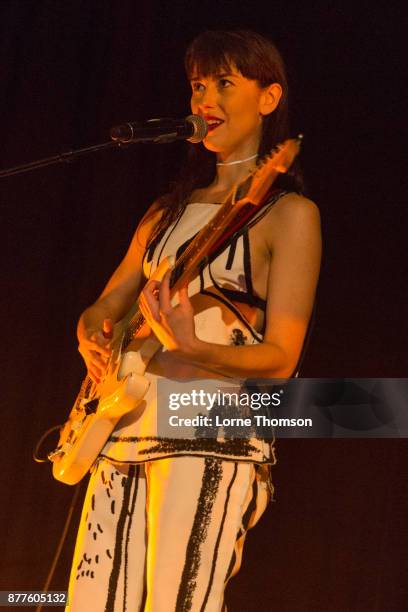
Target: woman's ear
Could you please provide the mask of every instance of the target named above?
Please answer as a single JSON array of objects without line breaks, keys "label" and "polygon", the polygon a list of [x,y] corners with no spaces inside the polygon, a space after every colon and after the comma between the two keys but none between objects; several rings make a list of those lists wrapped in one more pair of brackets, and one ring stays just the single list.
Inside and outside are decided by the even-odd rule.
[{"label": "woman's ear", "polygon": [[260,100],[260,104],[259,111],[261,115],[267,115],[274,111],[278,105],[282,95],[282,86],[278,83],[273,83],[263,89]]}]

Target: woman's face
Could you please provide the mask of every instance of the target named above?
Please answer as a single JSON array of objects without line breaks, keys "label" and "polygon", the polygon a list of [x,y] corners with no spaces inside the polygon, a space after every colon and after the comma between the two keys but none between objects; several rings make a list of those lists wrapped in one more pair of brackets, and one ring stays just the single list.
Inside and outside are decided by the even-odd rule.
[{"label": "woman's face", "polygon": [[253,154],[257,152],[261,136],[262,114],[265,90],[261,88],[255,80],[248,79],[232,66],[227,73],[202,77],[194,75],[190,82],[192,87],[191,108],[193,113],[202,116],[207,122],[209,126],[208,133],[204,141],[206,148],[219,154],[223,157],[229,156],[238,157]]}]

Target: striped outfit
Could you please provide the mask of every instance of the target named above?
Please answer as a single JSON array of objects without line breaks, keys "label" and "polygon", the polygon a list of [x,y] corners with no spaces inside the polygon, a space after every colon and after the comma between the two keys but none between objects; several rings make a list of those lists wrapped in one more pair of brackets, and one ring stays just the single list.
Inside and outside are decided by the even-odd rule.
[{"label": "striped outfit", "polygon": [[[141,405],[123,417],[105,446],[92,472],[82,514],[69,587],[68,612],[188,612],[217,612],[225,610],[223,593],[227,582],[239,569],[246,534],[264,512],[273,491],[268,468],[276,462],[271,441],[258,438],[233,440],[215,439],[179,440],[160,437],[157,428],[157,375],[147,371],[151,385]],[[189,286],[189,299],[204,296],[209,305],[195,312],[196,335],[201,339],[220,344],[254,344],[262,341],[262,334],[251,326],[231,302],[241,302],[265,311],[265,301],[253,294],[248,229],[244,228],[220,254],[212,260]],[[212,218],[218,208],[215,204],[195,203],[188,205],[180,218],[166,230],[146,253],[144,260],[144,273],[148,279],[166,255],[179,256],[198,230]],[[166,364],[166,380],[180,380],[180,366],[164,348],[159,354]],[[272,199],[249,225],[259,220],[283,193]]]},{"label": "striped outfit", "polygon": [[135,465],[117,466],[105,460],[99,461],[91,477],[84,506],[73,565],[67,610],[71,612],[123,612],[171,612],[218,612],[226,609],[223,596],[226,583],[239,570],[246,531],[256,523],[268,504],[270,495],[264,467],[248,462],[232,462],[213,457],[192,457],[184,456],[153,461]]}]

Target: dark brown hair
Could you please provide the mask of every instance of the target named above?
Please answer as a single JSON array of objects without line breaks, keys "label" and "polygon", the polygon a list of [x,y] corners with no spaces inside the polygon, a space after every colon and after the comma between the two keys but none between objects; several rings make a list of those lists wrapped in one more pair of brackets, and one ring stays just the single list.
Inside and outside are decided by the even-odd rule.
[{"label": "dark brown hair", "polygon": [[[205,77],[227,71],[232,67],[237,68],[245,78],[256,80],[261,88],[273,83],[279,83],[282,88],[282,96],[276,109],[270,114],[263,117],[262,134],[258,152],[258,159],[264,156],[275,146],[289,137],[288,87],[284,63],[278,50],[272,42],[258,33],[248,30],[213,30],[203,32],[192,41],[185,54],[185,69],[189,79],[195,76]],[[149,242],[155,241],[170,224],[181,215],[193,190],[208,186],[213,182],[216,172],[216,155],[205,148],[203,144],[187,144],[187,155],[179,177],[170,192],[158,199],[158,207],[166,209]],[[299,168],[295,162],[288,174],[280,177],[274,185],[290,190],[301,192],[303,185]]]}]

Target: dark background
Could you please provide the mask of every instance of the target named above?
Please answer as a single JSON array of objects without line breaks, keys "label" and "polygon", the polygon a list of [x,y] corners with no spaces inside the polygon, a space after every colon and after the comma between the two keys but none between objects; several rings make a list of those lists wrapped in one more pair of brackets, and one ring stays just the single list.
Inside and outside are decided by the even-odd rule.
[{"label": "dark background", "polygon": [[[401,88],[404,80],[403,13],[378,3],[236,1],[168,2],[155,0],[21,1],[0,1],[0,102],[1,108],[0,169],[70,149],[106,141],[110,126],[129,120],[189,114],[189,89],[183,75],[182,58],[187,43],[203,28],[246,26],[272,37],[286,60],[290,84],[293,132],[305,134],[301,158],[311,198],[321,207],[324,238],[324,258],[317,302],[317,318],[302,374],[311,377],[406,377],[406,174],[398,139],[402,126]],[[155,196],[165,188],[179,166],[183,144],[145,145],[102,153],[76,161],[1,180],[2,308],[2,408],[1,589],[42,589],[74,490],[52,480],[49,466],[37,466],[31,459],[32,446],[47,428],[66,419],[84,370],[76,350],[75,325],[80,312],[95,299],[125,251],[139,218]],[[227,589],[227,602],[232,612],[266,609],[293,612],[406,610],[407,589],[405,585],[407,538],[406,440],[370,440],[282,440],[278,447],[279,461],[274,471],[277,499],[248,538],[242,570]],[[79,506],[51,588],[66,588]]]}]

